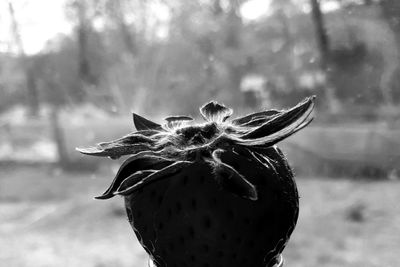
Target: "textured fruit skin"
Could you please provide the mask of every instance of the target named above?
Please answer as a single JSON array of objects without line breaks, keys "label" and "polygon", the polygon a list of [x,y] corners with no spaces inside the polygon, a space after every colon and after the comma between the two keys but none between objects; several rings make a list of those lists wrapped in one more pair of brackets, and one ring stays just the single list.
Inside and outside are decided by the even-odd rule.
[{"label": "textured fruit skin", "polygon": [[275,170],[267,169],[259,163],[251,161],[244,156],[231,153],[230,157],[241,173],[257,186],[259,197],[257,201],[253,201],[239,197],[227,191],[221,189],[212,177],[212,169],[206,162],[199,162],[181,172],[174,177],[149,185],[146,189],[125,197],[126,208],[130,222],[138,238],[159,267],[168,266],[190,266],[194,267],[215,266],[232,267],[247,266],[251,267],[270,266],[275,262],[275,257],[281,253],[297,221],[298,213],[298,196],[292,173],[285,159],[277,148],[273,147],[263,151],[263,155],[274,161]]},{"label": "textured fruit skin", "polygon": [[157,267],[237,267],[241,266],[254,267],[283,266],[281,254],[293,231],[297,222],[299,211],[298,193],[292,172],[283,153],[276,147],[277,143],[307,126],[311,121],[310,115],[314,107],[314,97],[310,97],[291,109],[282,111],[272,110],[262,111],[229,121],[233,111],[215,102],[211,102],[203,106],[200,111],[207,123],[189,124],[192,119],[186,116],[175,116],[166,118],[167,124],[160,125],[134,114],[133,120],[138,131],[113,141],[101,143],[94,147],[78,150],[85,154],[97,156],[107,156],[114,159],[129,154],[128,159],[123,163],[110,186],[98,199],[107,199],[119,194],[124,197],[128,218],[138,239]]}]

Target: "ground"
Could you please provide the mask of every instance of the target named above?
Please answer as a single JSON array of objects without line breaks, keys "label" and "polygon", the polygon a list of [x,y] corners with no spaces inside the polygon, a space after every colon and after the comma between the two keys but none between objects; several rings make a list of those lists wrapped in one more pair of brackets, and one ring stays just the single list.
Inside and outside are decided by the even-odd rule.
[{"label": "ground", "polygon": [[[104,267],[108,266],[129,267],[148,267],[148,258],[136,239],[127,221],[121,197],[105,201],[93,200],[93,197],[103,192],[113,177],[111,170],[105,170],[95,173],[66,173],[46,167],[21,167],[15,168],[1,166],[0,173],[0,260],[3,266],[24,267],[67,266]],[[319,177],[297,177],[301,207],[298,225],[284,253],[286,261],[285,266],[295,267],[378,266],[394,267],[400,265],[398,250],[400,246],[400,181],[372,181]]]}]

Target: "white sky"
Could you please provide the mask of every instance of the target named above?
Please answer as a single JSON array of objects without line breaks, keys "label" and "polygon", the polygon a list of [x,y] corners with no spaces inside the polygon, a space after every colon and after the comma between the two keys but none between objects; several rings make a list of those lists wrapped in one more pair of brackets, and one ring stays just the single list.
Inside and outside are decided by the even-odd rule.
[{"label": "white sky", "polygon": [[[9,45],[13,43],[13,38],[11,32],[10,18],[8,6],[9,1],[13,3],[16,15],[19,25],[24,48],[27,54],[34,54],[40,51],[44,47],[46,43],[57,35],[61,33],[67,34],[71,32],[71,23],[68,22],[65,17],[64,7],[66,0],[1,0],[0,3],[0,52],[5,52],[10,51],[14,52]],[[250,0],[243,5],[241,9],[242,16],[248,20],[254,20],[268,14],[270,9],[270,4],[271,0]],[[155,14],[161,13],[155,10]]]},{"label": "white sky", "polygon": [[[63,7],[66,0],[14,0],[13,2],[16,17],[18,21],[24,48],[27,54],[31,54],[36,53],[41,50],[47,41],[61,33],[69,33],[71,30],[71,25],[66,21]],[[8,45],[12,43],[13,37],[11,33],[11,21],[9,13],[8,2],[10,1],[2,0],[0,3],[0,51],[9,51]]]}]

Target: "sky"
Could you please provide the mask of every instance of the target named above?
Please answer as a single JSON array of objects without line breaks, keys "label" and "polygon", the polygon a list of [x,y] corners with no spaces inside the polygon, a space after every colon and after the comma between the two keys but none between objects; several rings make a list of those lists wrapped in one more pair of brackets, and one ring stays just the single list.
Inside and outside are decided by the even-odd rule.
[{"label": "sky", "polygon": [[[12,1],[19,26],[24,47],[27,54],[33,54],[38,52],[43,48],[47,41],[61,33],[71,33],[71,26],[66,19],[63,8],[66,0],[15,0]],[[11,33],[11,21],[9,13],[8,1],[2,0],[0,3],[0,51],[5,52],[9,50],[9,43],[13,41],[13,37]]]},{"label": "sky", "polygon": [[[0,52],[15,52],[10,45],[13,41],[13,36],[11,33],[11,28],[8,4],[10,1],[13,3],[16,17],[18,21],[23,45],[26,54],[34,54],[40,52],[44,47],[48,41],[60,34],[69,34],[72,30],[72,25],[67,20],[65,16],[64,7],[66,0],[2,0],[0,3]],[[250,0],[242,6],[241,11],[243,18],[247,20],[254,20],[269,14],[271,0]]]},{"label": "sky", "polygon": [[[8,2],[12,2],[15,10],[15,14],[18,21],[23,45],[26,54],[34,54],[40,52],[44,47],[48,41],[60,34],[68,34],[72,32],[71,25],[67,20],[65,16],[64,7],[66,0],[12,0],[8,1],[4,0],[0,2],[0,52],[14,51],[10,44],[13,43],[13,36],[11,33],[11,21],[9,13]],[[242,7],[241,12],[244,18],[248,20],[254,20],[268,13],[270,0],[251,0]]]}]

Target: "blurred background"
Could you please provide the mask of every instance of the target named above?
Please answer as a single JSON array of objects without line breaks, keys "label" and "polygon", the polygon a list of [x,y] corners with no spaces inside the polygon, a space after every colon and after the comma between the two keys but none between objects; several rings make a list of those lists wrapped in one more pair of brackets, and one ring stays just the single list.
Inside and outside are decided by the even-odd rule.
[{"label": "blurred background", "polygon": [[310,95],[318,96],[314,122],[306,129],[285,141],[281,145],[296,173],[301,199],[299,223],[285,252],[286,265],[295,267],[306,266],[400,266],[398,254],[400,246],[400,107],[400,0],[207,0],[189,1],[167,0],[2,0],[0,4],[0,263],[5,266],[94,266],[147,266],[148,259],[127,222],[122,199],[95,202],[92,197],[102,193],[111,181],[121,162],[80,156],[74,148],[117,138],[133,130],[131,111],[159,122],[168,115],[190,115],[198,118],[198,107],[213,98],[233,108],[236,115],[272,108],[288,108]]}]

